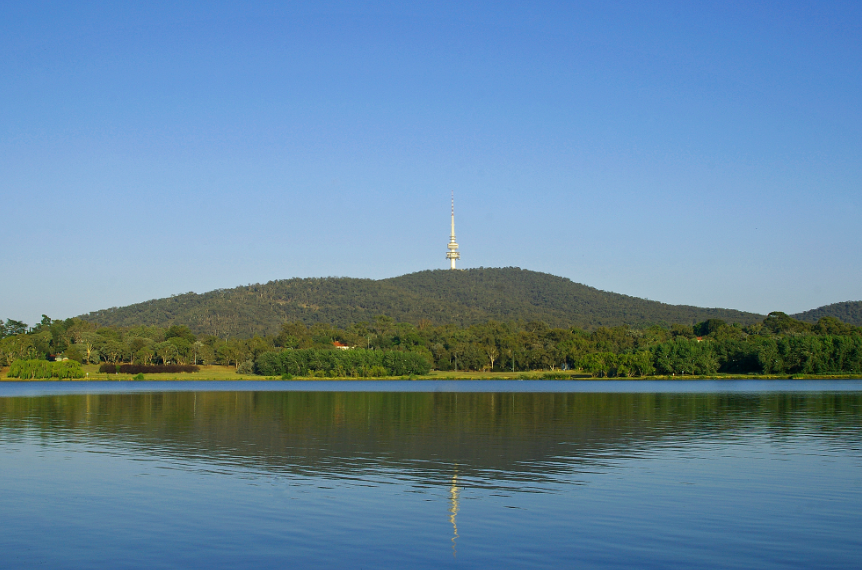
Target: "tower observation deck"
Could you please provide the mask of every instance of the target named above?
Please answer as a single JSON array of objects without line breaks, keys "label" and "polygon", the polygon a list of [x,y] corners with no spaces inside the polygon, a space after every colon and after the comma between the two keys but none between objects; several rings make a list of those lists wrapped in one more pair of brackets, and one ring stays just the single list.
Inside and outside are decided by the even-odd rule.
[{"label": "tower observation deck", "polygon": [[454,202],[454,193],[452,197],[451,218],[451,228],[450,239],[448,245],[448,250],[445,257],[450,260],[450,270],[456,270],[456,260],[460,259],[460,254],[458,251],[458,245],[456,241],[455,232]]}]

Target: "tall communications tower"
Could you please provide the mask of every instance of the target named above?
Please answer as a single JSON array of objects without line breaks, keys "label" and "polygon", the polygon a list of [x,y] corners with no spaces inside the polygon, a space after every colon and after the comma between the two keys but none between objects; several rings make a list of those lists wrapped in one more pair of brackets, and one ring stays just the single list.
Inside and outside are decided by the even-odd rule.
[{"label": "tall communications tower", "polygon": [[445,257],[450,260],[450,270],[456,270],[456,260],[460,259],[460,254],[458,251],[458,245],[456,241],[455,232],[454,202],[454,191],[452,197],[451,220],[451,230],[450,239],[448,245],[448,250]]}]

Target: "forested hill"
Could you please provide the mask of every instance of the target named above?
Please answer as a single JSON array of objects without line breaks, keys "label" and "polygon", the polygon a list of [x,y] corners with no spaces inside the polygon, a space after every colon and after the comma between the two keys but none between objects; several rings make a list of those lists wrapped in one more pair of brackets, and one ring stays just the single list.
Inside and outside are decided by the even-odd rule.
[{"label": "forested hill", "polygon": [[845,323],[857,326],[862,326],[862,301],[848,301],[828,305],[815,309],[792,315],[793,318],[806,322],[815,323],[822,317],[833,317],[837,318]]},{"label": "forested hill", "polygon": [[671,305],[603,291],[548,274],[513,268],[481,268],[458,271],[441,270],[420,272],[383,280],[344,278],[317,278],[280,280],[199,294],[189,293],[118,308],[112,308],[81,315],[82,319],[105,325],[125,326],[185,324],[198,334],[213,334],[221,337],[276,333],[284,321],[321,322],[343,327],[362,321],[372,321],[375,316],[386,315],[400,322],[417,323],[424,318],[435,324],[455,323],[462,326],[494,320],[543,321],[552,326],[576,326],[587,329],[625,324],[636,327],[658,324],[692,324],[714,318],[746,324],[760,322],[764,316],[732,310]]}]

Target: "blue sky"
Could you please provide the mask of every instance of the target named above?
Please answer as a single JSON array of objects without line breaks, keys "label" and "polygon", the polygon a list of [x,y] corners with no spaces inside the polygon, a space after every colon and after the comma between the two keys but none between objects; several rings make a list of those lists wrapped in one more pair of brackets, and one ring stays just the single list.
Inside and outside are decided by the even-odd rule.
[{"label": "blue sky", "polygon": [[454,191],[463,267],[514,266],[561,275],[594,287],[670,303],[792,313],[839,301],[862,299],[862,69],[862,2],[455,2],[121,3],[4,2],[0,10],[0,198],[3,226],[0,317],[36,322],[43,312],[55,318],[177,294],[294,277],[339,276],[381,278],[446,266],[450,192]]}]

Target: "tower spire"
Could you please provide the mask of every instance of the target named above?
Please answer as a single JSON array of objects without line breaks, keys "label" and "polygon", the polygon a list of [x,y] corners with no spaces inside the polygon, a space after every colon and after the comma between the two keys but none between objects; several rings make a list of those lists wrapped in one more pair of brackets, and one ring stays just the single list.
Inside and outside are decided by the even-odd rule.
[{"label": "tower spire", "polygon": [[458,245],[456,241],[455,232],[454,198],[454,192],[453,190],[451,201],[451,228],[450,239],[448,245],[448,250],[445,257],[450,260],[450,270],[456,270],[456,260],[460,258],[460,254],[458,251]]}]

